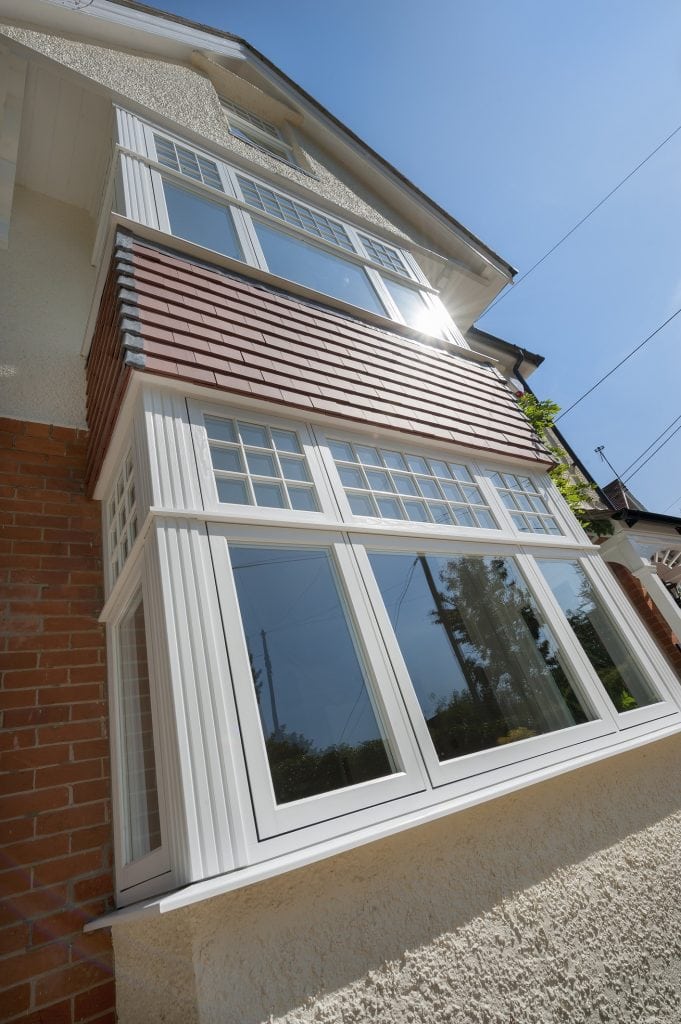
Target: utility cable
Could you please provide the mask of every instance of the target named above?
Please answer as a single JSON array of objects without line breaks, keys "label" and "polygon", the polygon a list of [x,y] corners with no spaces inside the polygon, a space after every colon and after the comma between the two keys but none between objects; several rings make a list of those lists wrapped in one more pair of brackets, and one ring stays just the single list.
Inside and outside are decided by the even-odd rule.
[{"label": "utility cable", "polygon": [[681,423],[660,445],[659,445],[637,469],[626,478],[623,482],[626,483],[634,477],[678,432],[681,431]]},{"label": "utility cable", "polygon": [[570,412],[616,371],[653,338],[676,317],[681,313],[681,307],[680,307],[622,359],[566,409],[559,414],[554,421],[557,422]]},{"label": "utility cable", "polygon": [[487,308],[480,316],[479,321],[490,312],[500,302],[508,295],[512,293],[551,255],[618,191],[622,186],[674,137],[681,131],[680,124],[622,179],[535,263],[511,285],[509,289],[501,293]]},{"label": "utility cable", "polygon": [[637,458],[622,471],[621,477],[624,477],[650,450],[681,418],[680,414],[663,430]]},{"label": "utility cable", "polygon": [[663,515],[676,505],[677,501],[681,506],[681,495],[679,495],[679,497],[674,499],[674,501],[669,503],[669,504],[666,509],[663,509]]}]

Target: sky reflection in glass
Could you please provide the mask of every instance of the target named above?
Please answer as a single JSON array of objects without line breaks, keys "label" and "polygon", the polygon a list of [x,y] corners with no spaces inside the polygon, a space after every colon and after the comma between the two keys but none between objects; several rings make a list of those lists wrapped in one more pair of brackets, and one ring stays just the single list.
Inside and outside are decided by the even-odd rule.
[{"label": "sky reflection in glass", "polygon": [[229,546],[241,614],[276,797],[279,804],[387,775],[393,771],[341,601],[329,552],[323,549]]}]

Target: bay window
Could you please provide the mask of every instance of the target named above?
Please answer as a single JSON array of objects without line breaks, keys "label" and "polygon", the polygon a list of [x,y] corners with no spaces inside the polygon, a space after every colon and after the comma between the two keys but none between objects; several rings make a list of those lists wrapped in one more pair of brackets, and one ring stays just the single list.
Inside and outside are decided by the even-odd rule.
[{"label": "bay window", "polygon": [[131,144],[120,154],[119,209],[126,215],[213,252],[303,286],[351,306],[410,327],[419,332],[459,344],[465,344],[434,289],[430,286],[413,257],[406,251],[359,231],[350,224],[237,169],[118,109],[118,136]]},{"label": "bay window", "polygon": [[[469,800],[519,785],[681,725],[677,687],[660,657],[602,574],[598,552],[565,514],[546,477],[473,459],[447,448],[273,417],[254,404],[234,407],[174,396],[161,402],[152,389],[144,392],[134,430],[148,504],[124,574],[110,581],[106,613],[114,639],[113,698],[116,707],[117,823],[121,901],[149,891],[138,886],[178,884],[275,861],[285,870],[286,858],[380,828],[405,827]],[[524,530],[513,517],[519,510],[555,524],[556,529]],[[154,672],[146,666],[147,603],[153,616]],[[197,485],[164,487],[162,475],[176,474]],[[509,506],[506,494],[526,495],[532,510]],[[161,408],[173,424],[161,432],[151,423]],[[173,504],[180,493],[201,496],[195,505]]]}]

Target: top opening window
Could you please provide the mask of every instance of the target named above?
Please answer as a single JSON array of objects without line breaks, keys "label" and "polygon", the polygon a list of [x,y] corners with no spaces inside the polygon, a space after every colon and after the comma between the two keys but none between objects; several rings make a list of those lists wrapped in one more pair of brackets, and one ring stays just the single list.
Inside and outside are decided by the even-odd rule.
[{"label": "top opening window", "polygon": [[226,114],[231,135],[243,141],[267,152],[271,155],[292,165],[297,166],[292,147],[283,137],[279,129],[273,124],[233,102],[222,99],[221,104]]}]

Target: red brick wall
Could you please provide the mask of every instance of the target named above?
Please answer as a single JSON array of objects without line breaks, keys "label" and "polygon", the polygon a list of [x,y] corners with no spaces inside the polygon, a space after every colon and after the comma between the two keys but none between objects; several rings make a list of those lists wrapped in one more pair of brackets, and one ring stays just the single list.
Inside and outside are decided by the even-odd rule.
[{"label": "red brick wall", "polygon": [[669,661],[681,679],[681,651],[677,645],[680,641],[673,633],[668,624],[658,610],[654,602],[640,582],[626,567],[618,563],[608,563],[610,568],[651,633],[654,639]]},{"label": "red brick wall", "polygon": [[0,754],[1,781],[0,874],[3,901],[0,920],[0,1020],[26,1024],[109,1024],[115,1020],[112,952],[108,931],[83,935],[83,924],[112,906],[111,839],[104,637],[96,618],[101,607],[100,506],[84,497],[86,432],[0,418],[0,691],[4,729]]}]

